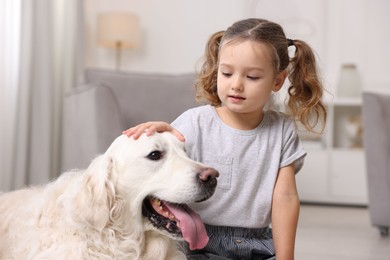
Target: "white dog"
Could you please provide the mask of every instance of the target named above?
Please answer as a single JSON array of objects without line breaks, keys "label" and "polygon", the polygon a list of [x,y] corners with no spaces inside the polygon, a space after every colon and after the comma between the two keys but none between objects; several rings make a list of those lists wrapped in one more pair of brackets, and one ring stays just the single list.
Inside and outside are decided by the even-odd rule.
[{"label": "white dog", "polygon": [[218,171],[188,158],[184,150],[184,144],[180,142],[170,132],[149,136],[141,136],[137,141],[124,135],[118,137],[104,154],[95,158],[86,170],[64,173],[55,181],[45,186],[28,188],[0,195],[0,259],[141,259],[185,259],[184,255],[179,251],[175,240],[186,240],[192,249],[204,247],[209,242],[204,226],[198,216],[184,204],[203,201],[211,197],[216,187]]}]

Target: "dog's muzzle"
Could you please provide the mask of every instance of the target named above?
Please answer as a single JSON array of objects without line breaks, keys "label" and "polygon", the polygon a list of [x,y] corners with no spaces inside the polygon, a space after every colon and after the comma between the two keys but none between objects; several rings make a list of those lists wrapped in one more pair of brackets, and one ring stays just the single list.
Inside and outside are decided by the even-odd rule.
[{"label": "dog's muzzle", "polygon": [[214,192],[217,185],[217,177],[219,176],[219,172],[216,170],[212,168],[204,168],[198,173],[197,177],[197,181],[200,183],[203,190],[203,197],[197,200],[196,202],[201,202],[206,200],[212,196]]},{"label": "dog's muzzle", "polygon": [[[152,223],[155,228],[166,231],[173,237],[181,237],[188,242],[191,250],[202,248],[207,245],[209,239],[203,223],[199,215],[196,213],[189,207],[185,204],[178,204],[162,200],[153,196],[149,196],[144,201],[142,209],[142,213]],[[217,178],[219,175],[218,171],[212,168],[203,168],[196,176],[200,189],[196,201],[197,202],[205,201],[212,196],[217,185]]]}]

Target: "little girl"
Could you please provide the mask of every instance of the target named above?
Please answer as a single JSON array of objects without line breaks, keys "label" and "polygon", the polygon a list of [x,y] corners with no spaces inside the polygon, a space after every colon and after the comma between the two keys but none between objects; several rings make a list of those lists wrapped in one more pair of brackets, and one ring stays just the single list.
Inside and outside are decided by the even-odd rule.
[{"label": "little girl", "polygon": [[[136,139],[145,131],[148,136],[157,131],[171,131],[182,141],[186,140],[187,152],[191,158],[216,168],[220,173],[216,192],[210,200],[190,206],[199,213],[205,223],[210,239],[208,245],[202,250],[186,252],[189,259],[276,259],[281,260],[294,259],[295,240],[299,211],[299,199],[294,175],[301,169],[306,152],[302,149],[296,129],[295,119],[299,120],[309,131],[313,131],[316,124],[320,122],[325,126],[326,110],[321,100],[323,89],[317,73],[315,57],[310,47],[304,41],[287,39],[280,25],[263,19],[246,19],[235,23],[225,31],[217,32],[209,39],[205,53],[205,60],[196,83],[196,96],[198,100],[207,102],[210,104],[188,110],[181,115],[170,125],[164,122],[146,122],[123,132]],[[290,116],[276,111],[265,109],[272,93],[280,90],[287,76],[290,81],[288,105]],[[295,47],[295,55],[290,59],[288,53],[289,46]]]}]

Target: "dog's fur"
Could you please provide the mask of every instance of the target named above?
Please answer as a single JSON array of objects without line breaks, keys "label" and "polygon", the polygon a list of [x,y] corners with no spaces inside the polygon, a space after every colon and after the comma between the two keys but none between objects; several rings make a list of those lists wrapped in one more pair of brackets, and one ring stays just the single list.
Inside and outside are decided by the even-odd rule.
[{"label": "dog's fur", "polygon": [[124,135],[118,137],[104,154],[95,158],[86,170],[73,171],[62,174],[56,181],[40,187],[33,187],[2,194],[0,198],[0,259],[174,259],[186,259],[178,249],[175,239],[182,239],[162,228],[152,224],[149,218],[142,213],[144,201],[151,196],[162,200],[180,204],[197,202],[209,198],[215,190],[217,172],[213,169],[189,159],[185,153],[183,144],[170,133],[162,133],[147,137],[143,135],[136,141]]}]

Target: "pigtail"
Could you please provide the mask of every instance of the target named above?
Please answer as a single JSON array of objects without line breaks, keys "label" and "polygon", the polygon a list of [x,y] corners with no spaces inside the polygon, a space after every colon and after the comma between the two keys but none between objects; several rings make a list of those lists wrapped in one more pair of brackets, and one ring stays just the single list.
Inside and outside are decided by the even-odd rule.
[{"label": "pigtail", "polygon": [[298,119],[302,123],[305,128],[311,132],[319,132],[314,130],[317,124],[321,123],[322,128],[320,134],[324,129],[326,121],[326,109],[322,101],[323,91],[323,87],[318,74],[316,64],[316,60],[313,52],[309,45],[302,41],[298,40],[293,40],[291,43],[296,47],[295,55],[290,62],[289,78],[291,85],[288,90],[289,97],[288,106],[291,111],[292,115]]},{"label": "pigtail", "polygon": [[218,61],[218,56],[220,43],[222,38],[224,34],[224,31],[220,31],[215,33],[210,37],[208,43],[207,41],[204,57],[204,62],[202,66],[195,85],[196,93],[196,100],[201,102],[202,101],[206,101],[214,106],[218,106],[222,103],[217,94],[217,83]]}]

